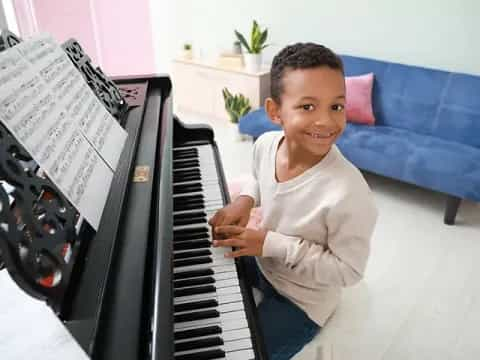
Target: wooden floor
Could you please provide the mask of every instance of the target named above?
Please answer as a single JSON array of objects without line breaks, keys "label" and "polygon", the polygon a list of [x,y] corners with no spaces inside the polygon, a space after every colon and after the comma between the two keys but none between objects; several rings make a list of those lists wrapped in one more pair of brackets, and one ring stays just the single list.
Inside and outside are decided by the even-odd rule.
[{"label": "wooden floor", "polygon": [[[295,360],[325,359],[346,360],[419,360],[436,359],[469,360],[480,359],[480,342],[478,338],[480,323],[480,203],[462,202],[455,227],[443,225],[445,197],[441,194],[371,174],[365,174],[375,196],[380,215],[372,241],[372,251],[364,280],[355,286],[344,290],[343,299],[338,309],[321,333],[296,356]],[[187,122],[203,122],[210,123],[215,132],[227,178],[234,179],[250,171],[252,142],[241,142],[236,138],[234,126],[225,121],[207,119],[185,113],[181,118]]]}]

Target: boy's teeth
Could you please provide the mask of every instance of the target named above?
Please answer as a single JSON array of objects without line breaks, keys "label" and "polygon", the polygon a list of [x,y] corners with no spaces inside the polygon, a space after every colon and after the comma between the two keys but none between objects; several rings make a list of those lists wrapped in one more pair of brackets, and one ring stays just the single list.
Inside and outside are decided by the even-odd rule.
[{"label": "boy's teeth", "polygon": [[321,134],[314,133],[310,133],[310,137],[311,136],[315,138],[327,138],[333,135],[333,133]]}]

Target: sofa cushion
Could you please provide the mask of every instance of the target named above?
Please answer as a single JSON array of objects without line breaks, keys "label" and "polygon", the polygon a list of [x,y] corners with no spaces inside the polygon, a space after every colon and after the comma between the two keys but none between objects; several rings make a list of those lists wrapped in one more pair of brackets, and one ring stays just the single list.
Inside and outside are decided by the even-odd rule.
[{"label": "sofa cushion", "polygon": [[450,141],[419,134],[411,131],[384,126],[369,127],[355,124],[347,124],[345,131],[337,143],[339,148],[346,157],[359,168],[435,190],[478,201],[480,200],[480,149]]},{"label": "sofa cushion", "polygon": [[364,75],[354,76],[348,76],[345,78],[346,88],[346,115],[347,121],[357,123],[369,125],[373,125],[375,121],[372,108],[372,92],[374,77],[374,73],[369,73]]}]

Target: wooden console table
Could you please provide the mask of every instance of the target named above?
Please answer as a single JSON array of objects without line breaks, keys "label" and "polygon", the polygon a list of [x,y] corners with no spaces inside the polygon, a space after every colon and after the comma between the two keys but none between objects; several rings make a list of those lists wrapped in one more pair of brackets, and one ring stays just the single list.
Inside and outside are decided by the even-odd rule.
[{"label": "wooden console table", "polygon": [[172,76],[173,86],[173,101],[179,111],[183,110],[197,113],[215,118],[228,119],[228,115],[224,106],[224,100],[222,94],[222,88],[227,87],[232,94],[241,93],[249,99],[253,110],[264,104],[264,100],[270,94],[270,74],[268,69],[255,73],[246,72],[244,68],[230,68],[218,66],[216,64],[191,60],[176,59],[174,63]]}]

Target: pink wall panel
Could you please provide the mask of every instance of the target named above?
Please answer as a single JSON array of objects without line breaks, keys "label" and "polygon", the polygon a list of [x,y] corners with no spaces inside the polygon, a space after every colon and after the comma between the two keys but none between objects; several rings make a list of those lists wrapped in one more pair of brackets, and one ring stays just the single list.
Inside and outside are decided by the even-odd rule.
[{"label": "pink wall panel", "polygon": [[99,57],[97,51],[97,46],[95,36],[94,19],[91,15],[90,0],[31,0],[33,7],[39,31],[51,33],[56,40],[62,43],[72,37],[78,40],[83,48],[87,53],[95,64],[99,64]]},{"label": "pink wall panel", "polygon": [[103,0],[101,1],[94,1],[95,5],[95,15],[97,21],[98,31],[101,35],[101,46],[102,62],[107,73],[113,75],[125,75],[127,70],[129,74],[143,74],[155,72],[155,64],[149,6],[149,0]]},{"label": "pink wall panel", "polygon": [[100,65],[103,71],[109,75],[130,75],[155,73],[155,60],[150,17],[149,0],[14,0],[14,6],[22,38],[38,32],[47,32],[53,35],[57,41],[62,42],[72,37],[77,39],[95,64]]}]

